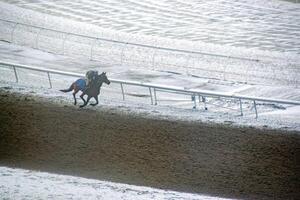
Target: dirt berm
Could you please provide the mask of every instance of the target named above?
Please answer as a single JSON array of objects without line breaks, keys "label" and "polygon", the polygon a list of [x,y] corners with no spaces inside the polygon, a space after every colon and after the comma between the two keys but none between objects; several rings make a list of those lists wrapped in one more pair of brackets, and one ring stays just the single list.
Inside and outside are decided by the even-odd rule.
[{"label": "dirt berm", "polygon": [[300,199],[300,161],[300,132],[290,132],[249,128],[244,128],[195,122],[170,121],[159,119],[151,119],[132,114],[126,115],[115,112],[103,111],[105,109],[80,109],[71,105],[59,105],[45,101],[41,101],[34,97],[11,93],[0,89],[0,165],[5,166],[38,170],[131,184],[218,196],[248,199]]}]

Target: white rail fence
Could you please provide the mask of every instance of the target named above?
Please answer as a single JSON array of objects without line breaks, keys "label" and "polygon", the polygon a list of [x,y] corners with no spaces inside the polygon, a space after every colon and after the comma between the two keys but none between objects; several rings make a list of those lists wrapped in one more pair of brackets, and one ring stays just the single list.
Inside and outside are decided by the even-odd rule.
[{"label": "white rail fence", "polygon": [[[240,114],[243,115],[243,101],[252,101],[255,112],[256,118],[258,117],[257,102],[272,103],[284,104],[291,105],[300,105],[300,101],[284,100],[280,99],[264,98],[247,96],[241,95],[229,94],[218,92],[213,92],[205,90],[188,90],[175,87],[164,86],[144,83],[132,81],[119,80],[113,79],[109,79],[113,83],[120,84],[120,88],[123,100],[125,100],[125,95],[124,86],[131,85],[141,87],[148,88],[151,100],[151,105],[157,105],[158,102],[157,91],[160,91],[168,93],[182,94],[190,96],[194,104],[193,108],[196,109],[197,105],[197,97],[200,103],[204,103],[204,109],[207,110],[206,103],[206,98],[208,97],[217,98],[221,98],[234,99],[239,101],[239,106]],[[59,75],[75,77],[83,77],[83,74],[68,72],[57,70],[48,69],[44,69],[37,67],[31,66],[0,61],[0,67],[11,67],[14,73],[16,82],[19,82],[17,68],[31,70],[41,72],[46,72],[48,79],[50,88],[52,88],[51,74],[55,74]]]},{"label": "white rail fence", "polygon": [[[155,46],[96,37],[62,31],[8,20],[0,19],[0,40],[4,40],[13,43],[32,47],[38,49],[60,54],[74,56],[78,56],[101,62],[108,64],[132,65],[134,66],[157,70],[165,70],[182,73],[186,73],[209,78],[214,78],[222,80],[232,80],[257,84],[256,83],[289,85],[298,87],[300,83],[297,76],[300,72],[299,67],[294,63],[285,66],[282,66],[256,59],[234,56],[222,55],[222,54],[171,48],[160,46]],[[281,72],[284,67],[285,73]]]},{"label": "white rail fence", "polygon": [[[25,26],[37,29],[35,32],[36,32],[36,40],[35,47],[38,48],[39,41],[39,37],[42,31],[45,30],[63,34],[63,45],[62,49],[64,49],[64,45],[66,41],[67,37],[65,36],[71,36],[69,35],[90,39],[95,41],[91,44],[90,55],[91,60],[93,57],[93,48],[95,44],[96,41],[104,41],[122,45],[127,45],[146,48],[153,49],[169,51],[174,52],[184,53],[191,54],[195,54],[211,56],[227,58],[240,60],[244,60],[256,62],[260,62],[259,61],[258,59],[254,59],[235,56],[230,56],[226,55],[209,53],[197,51],[194,51],[179,49],[170,48],[147,45],[135,43],[121,41],[103,38],[97,37],[88,36],[80,34],[73,33],[47,28],[37,26],[24,23],[16,22],[10,20],[0,19],[0,21],[9,23],[13,24],[13,25],[10,36],[10,41],[12,42],[14,41],[14,37],[15,31],[17,28],[17,26]],[[120,60],[122,61],[122,56]],[[122,50],[124,51],[124,47]]]}]

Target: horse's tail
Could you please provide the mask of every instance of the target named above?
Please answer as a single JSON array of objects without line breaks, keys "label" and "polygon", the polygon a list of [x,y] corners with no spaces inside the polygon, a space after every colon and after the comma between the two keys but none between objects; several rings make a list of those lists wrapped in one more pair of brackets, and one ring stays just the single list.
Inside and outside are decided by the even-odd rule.
[{"label": "horse's tail", "polygon": [[65,92],[69,92],[73,90],[74,88],[74,83],[72,84],[71,85],[68,89],[63,89],[59,91],[61,91],[67,93]]}]

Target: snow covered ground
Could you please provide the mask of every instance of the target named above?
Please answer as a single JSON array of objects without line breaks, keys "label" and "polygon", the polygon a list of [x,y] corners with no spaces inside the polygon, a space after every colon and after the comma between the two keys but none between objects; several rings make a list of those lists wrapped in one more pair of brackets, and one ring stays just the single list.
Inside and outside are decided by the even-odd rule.
[{"label": "snow covered ground", "polygon": [[[244,116],[240,116],[238,102],[219,99],[209,99],[208,110],[204,110],[203,104],[198,105],[197,109],[192,109],[193,103],[189,96],[176,95],[165,93],[158,93],[158,106],[151,105],[148,90],[135,87],[125,87],[127,101],[123,101],[119,85],[112,84],[109,86],[103,85],[99,106],[86,108],[93,110],[105,110],[118,113],[140,115],[145,117],[172,120],[197,121],[212,123],[219,123],[236,126],[254,126],[260,128],[268,128],[300,131],[299,106],[292,106],[265,104],[258,104],[259,118],[255,120],[255,113],[250,102],[244,102]],[[179,192],[158,190],[157,189],[119,184],[60,175],[44,173],[26,170],[0,167],[0,194],[7,199],[135,199],[220,199],[199,194],[188,194]],[[189,76],[185,74],[178,74],[140,69],[136,68],[125,69],[117,66],[113,67],[109,66],[99,68],[98,62],[61,56],[11,44],[1,43],[1,50],[0,57],[4,60],[30,64],[47,68],[60,69],[64,66],[65,70],[83,73],[90,68],[107,71],[110,77],[131,80],[174,85],[182,87],[209,88],[213,90],[259,95],[267,94],[281,98],[299,99],[299,90],[285,86],[277,87],[258,85],[251,85]],[[73,101],[72,95],[59,92],[58,89],[67,88],[75,79],[71,77],[52,76],[53,89],[49,89],[47,75],[26,70],[18,70],[20,83],[14,83],[15,78],[12,69],[1,67],[0,80],[0,87],[8,91],[33,95],[38,98],[56,103],[60,105],[72,105]]]},{"label": "snow covered ground", "polygon": [[184,193],[156,189],[147,187],[143,187],[128,185],[96,180],[77,177],[53,174],[35,171],[2,167],[0,167],[0,189],[1,199],[21,199],[25,200],[36,199],[53,199],[58,200],[75,199],[106,200],[110,199],[119,200],[147,200],[151,199],[156,200],[163,199],[200,200],[209,200],[226,199],[224,198],[212,197],[204,195]]},{"label": "snow covered ground", "polygon": [[[4,3],[0,3],[1,7],[0,19],[3,19],[26,24],[33,25],[36,27],[30,27],[20,24],[16,24],[0,20],[1,28],[0,36],[2,40],[11,42],[17,44],[59,54],[86,59],[91,59],[99,62],[103,65],[121,65],[122,68],[137,68],[151,70],[161,70],[187,74],[214,79],[243,82],[245,83],[269,85],[286,85],[299,87],[299,81],[297,76],[299,73],[299,54],[294,51],[282,51],[270,49],[263,50],[255,48],[249,48],[249,45],[238,47],[227,44],[219,44],[205,40],[198,41],[184,40],[182,38],[172,39],[154,34],[150,36],[139,33],[134,34],[123,31],[100,27],[92,24],[75,21],[65,18],[45,14],[24,9]],[[173,51],[162,49],[164,48],[178,49],[197,53],[190,53],[179,51]],[[97,39],[95,38],[101,38],[124,42],[125,43],[119,43]],[[127,43],[133,43],[152,46],[155,48],[132,45]],[[293,47],[297,47],[297,40],[292,40]],[[36,5],[37,4],[23,3],[28,7]],[[279,38],[275,38],[274,42],[277,46]],[[79,34],[90,37],[82,37],[74,34]],[[297,20],[297,15],[291,18]],[[289,34],[294,31],[288,31],[285,33]],[[255,36],[258,34],[254,33],[251,35]],[[300,30],[296,28],[296,33]],[[298,9],[296,5],[294,9]],[[277,27],[273,27],[275,31]],[[261,23],[264,21],[257,21]],[[36,28],[43,27],[43,29]]]},{"label": "snow covered ground", "polygon": [[[101,5],[95,0],[73,1],[68,0],[60,1],[12,1],[0,0],[14,5],[0,3],[0,18],[58,30],[91,36],[150,45],[246,58],[246,60],[235,59],[213,56],[173,53],[89,40],[44,30],[29,28],[21,25],[17,26],[1,21],[0,39],[13,43],[0,42],[0,60],[32,65],[40,67],[83,73],[89,69],[94,69],[108,72],[108,76],[112,78],[175,86],[192,89],[201,89],[253,96],[295,100],[300,100],[299,78],[300,72],[299,42],[300,24],[300,4],[277,1],[230,1],[226,0],[181,2],[153,0],[149,2],[131,1],[102,1]],[[260,128],[270,128],[300,131],[300,106],[258,104],[259,118],[255,120],[255,113],[251,102],[244,102],[244,116],[240,116],[238,102],[221,99],[209,99],[208,111],[204,110],[202,103],[194,110],[190,97],[163,93],[158,93],[159,99],[158,106],[151,106],[147,89],[142,89],[135,87],[126,87],[126,101],[122,100],[120,85],[103,86],[99,107],[87,109],[110,109],[118,112],[143,114],[147,117],[199,121],[230,124],[237,126],[254,126]],[[151,189],[58,175],[0,167],[0,194],[9,199],[51,198],[56,199],[95,199],[150,199],[210,199],[210,197]],[[74,79],[58,76],[52,76],[54,89],[49,89],[46,74],[18,70],[20,83],[14,83],[14,75],[11,69],[1,67],[0,80],[0,87],[14,92],[34,94],[60,104],[71,104],[73,100],[71,94],[63,94],[57,91],[70,85]],[[91,57],[91,45],[94,51]],[[92,196],[85,196],[88,192]]]},{"label": "snow covered ground", "polygon": [[[124,86],[126,102],[122,100],[122,96],[121,89],[119,84],[112,84],[108,86],[103,84],[100,97],[100,105],[136,113],[145,113],[150,117],[160,117],[169,119],[186,120],[233,124],[238,126],[243,125],[250,126],[274,128],[281,128],[287,130],[300,130],[300,122],[299,117],[300,110],[298,106],[258,103],[258,119],[255,118],[255,112],[253,108],[253,102],[243,102],[243,116],[240,115],[239,105],[239,101],[235,100],[215,98],[207,98],[207,106],[208,110],[204,110],[204,104],[200,102],[197,103],[197,109],[193,109],[194,103],[190,96],[184,95],[161,92],[157,92],[158,106],[152,106],[148,88],[132,86]],[[300,89],[287,86],[276,86],[252,85],[229,81],[216,80],[162,71],[142,70],[138,68],[126,68],[120,65],[104,66],[97,62],[56,55],[10,44],[1,43],[0,48],[0,58],[7,61],[19,63],[24,63],[51,69],[60,69],[64,66],[63,70],[80,73],[84,74],[87,69],[94,69],[107,72],[110,78],[173,86],[191,89],[200,89],[253,96],[268,97],[280,99],[300,100]],[[49,89],[49,85],[48,78],[46,73],[35,72],[27,70],[18,70],[19,83],[14,83],[15,79],[13,70],[6,67],[1,67],[1,87],[8,87],[10,91],[25,93],[34,93],[39,96],[43,96],[47,98],[51,101],[63,103],[72,104],[73,98],[70,93],[61,93],[58,89],[68,88],[75,78],[56,75],[51,75],[53,89]]]},{"label": "snow covered ground", "polygon": [[96,25],[102,28],[134,34],[157,36],[165,38],[193,41],[202,41],[209,43],[224,45],[237,46],[266,50],[272,50],[284,52],[288,51],[293,52],[300,53],[299,47],[300,9],[300,4],[296,4],[277,0],[261,0],[257,1],[249,0],[223,0],[203,1],[193,0],[184,2],[180,1],[156,0],[146,1],[132,0],[128,1],[116,0],[107,0],[103,1],[87,0],[76,1],[70,0],[56,1],[58,0],[43,1],[21,0],[1,0],[1,1],[39,12]]}]

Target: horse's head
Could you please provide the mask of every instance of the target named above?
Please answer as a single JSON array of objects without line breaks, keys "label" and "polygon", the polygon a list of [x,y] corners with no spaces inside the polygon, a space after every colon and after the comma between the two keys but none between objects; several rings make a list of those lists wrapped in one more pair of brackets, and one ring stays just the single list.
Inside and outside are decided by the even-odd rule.
[{"label": "horse's head", "polygon": [[98,74],[98,80],[101,82],[103,82],[109,85],[110,83],[110,82],[106,75],[106,72],[102,72],[99,76]]}]

